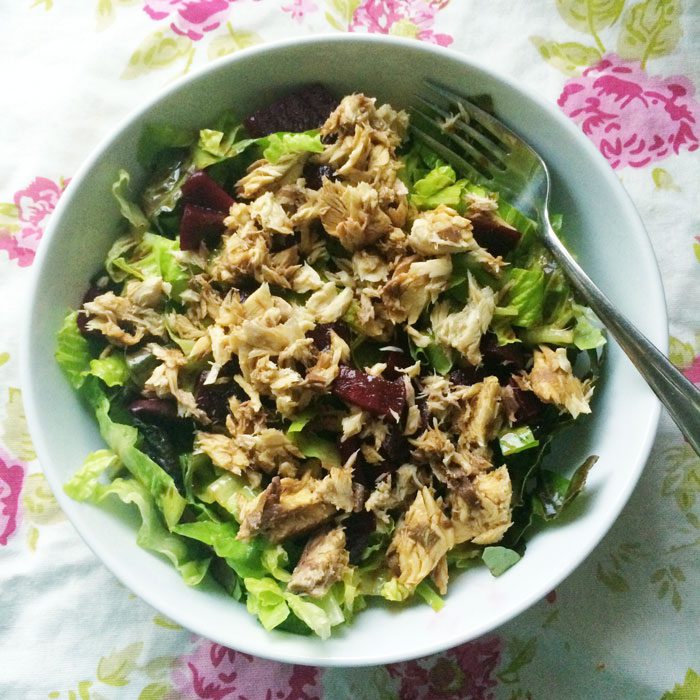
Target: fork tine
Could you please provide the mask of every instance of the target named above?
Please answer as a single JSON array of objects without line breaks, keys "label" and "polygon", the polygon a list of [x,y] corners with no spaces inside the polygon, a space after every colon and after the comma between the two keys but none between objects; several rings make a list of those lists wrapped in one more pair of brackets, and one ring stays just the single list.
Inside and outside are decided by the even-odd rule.
[{"label": "fork tine", "polygon": [[[520,143],[520,139],[507,127],[501,122],[476,105],[467,98],[457,93],[452,90],[430,80],[426,80],[425,83],[430,90],[451,102],[462,105],[471,117],[491,135],[499,145],[507,151],[511,151],[513,146]],[[510,139],[510,143],[504,140],[504,134]]]},{"label": "fork tine", "polygon": [[[494,156],[501,162],[505,160],[509,154],[500,143],[496,144],[493,140],[486,137],[481,133],[472,127],[462,119],[458,119],[455,123],[456,127],[461,131],[469,138],[478,143],[490,155]],[[420,95],[415,96],[423,105],[440,115],[443,119],[447,120],[454,116],[451,113],[432,103]],[[465,114],[469,119],[469,113]]]},{"label": "fork tine", "polygon": [[478,182],[489,181],[482,173],[475,169],[471,163],[455,153],[450,149],[436,139],[425,132],[414,124],[410,124],[410,128],[411,132],[424,142],[440,156],[446,161],[452,164],[471,178]]},{"label": "fork tine", "polygon": [[493,164],[484,153],[476,149],[473,145],[462,138],[458,135],[451,132],[447,132],[442,129],[440,122],[429,114],[422,110],[414,107],[411,113],[418,115],[430,125],[439,131],[441,135],[453,142],[467,154],[469,155],[475,169],[479,170],[483,175],[489,179],[493,179]]}]

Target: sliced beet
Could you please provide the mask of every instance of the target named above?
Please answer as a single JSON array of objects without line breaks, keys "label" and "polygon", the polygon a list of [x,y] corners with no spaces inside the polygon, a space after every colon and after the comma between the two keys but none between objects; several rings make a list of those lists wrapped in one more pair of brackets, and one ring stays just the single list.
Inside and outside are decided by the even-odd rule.
[{"label": "sliced beet", "polygon": [[407,439],[403,434],[401,424],[393,421],[387,421],[388,432],[380,448],[379,453],[384,461],[377,467],[383,472],[390,471],[394,471],[402,465],[410,460],[410,446]]},{"label": "sliced beet", "polygon": [[511,378],[509,385],[513,392],[515,407],[514,413],[516,424],[526,424],[530,423],[539,416],[546,407],[544,403],[531,391],[521,389],[515,380]]},{"label": "sliced beet", "polygon": [[360,563],[364,552],[369,542],[369,538],[376,528],[376,519],[373,513],[362,509],[361,511],[351,514],[343,523],[346,539],[346,548],[349,553],[349,561],[351,565],[356,565]]},{"label": "sliced beet", "polygon": [[527,363],[527,356],[522,343],[510,343],[503,345],[499,345],[496,335],[492,333],[488,333],[483,336],[480,347],[484,364],[488,367],[495,367],[500,366],[509,369],[509,374],[524,369]]},{"label": "sliced beet", "polygon": [[362,371],[342,365],[338,376],[332,385],[332,393],[340,398],[361,408],[375,415],[391,416],[392,412],[401,417],[406,406],[406,394],[405,387],[402,381],[389,381],[380,377],[370,375]]},{"label": "sliced beet", "polygon": [[383,373],[383,377],[391,381],[402,379],[403,375],[398,369],[404,369],[413,364],[413,361],[409,354],[403,351],[392,350],[386,353],[384,360],[387,366]]},{"label": "sliced beet", "polygon": [[504,256],[517,246],[521,237],[521,233],[493,212],[478,214],[470,218],[473,228],[473,236],[477,243],[495,256]]},{"label": "sliced beet", "polygon": [[241,391],[238,384],[233,380],[225,382],[209,384],[205,384],[208,373],[206,370],[201,372],[198,378],[195,389],[195,400],[197,405],[207,416],[214,423],[223,423],[228,415],[229,411],[229,399]]},{"label": "sliced beet", "polygon": [[319,190],[322,186],[324,177],[330,180],[335,181],[337,177],[333,168],[327,165],[320,165],[311,162],[307,162],[304,167],[303,172],[303,176],[306,182],[306,187],[315,190]]},{"label": "sliced beet", "polygon": [[178,420],[177,405],[174,401],[166,399],[156,398],[139,398],[129,404],[128,409],[131,414],[145,422],[154,422],[166,421],[170,422]]},{"label": "sliced beet", "polygon": [[482,381],[487,376],[488,376],[483,366],[475,367],[468,367],[453,369],[448,376],[450,382],[455,385],[464,386],[475,384]]},{"label": "sliced beet", "polygon": [[217,183],[204,171],[196,171],[186,180],[182,186],[182,200],[184,204],[191,204],[216,211],[227,213],[234,202],[233,198]]},{"label": "sliced beet", "polygon": [[218,242],[224,230],[224,220],[226,215],[221,212],[191,204],[187,204],[184,208],[180,226],[180,248],[184,251],[194,251],[198,250],[202,242],[206,241],[212,247]]},{"label": "sliced beet", "polygon": [[244,122],[245,128],[252,137],[257,138],[281,131],[298,132],[319,128],[337,106],[340,101],[326,88],[320,84],[311,84],[303,87],[275,101],[251,114]]},{"label": "sliced beet", "polygon": [[[338,445],[341,461],[345,464],[351,456],[361,448],[361,442],[358,435],[354,435],[345,440],[339,440]],[[361,453],[357,456],[361,458]]]},{"label": "sliced beet", "polygon": [[331,337],[330,333],[333,331],[343,339],[348,345],[351,341],[351,333],[349,328],[343,321],[336,321],[331,323],[324,323],[318,324],[311,330],[306,333],[306,338],[312,338],[314,344],[317,349],[321,351],[328,349],[330,347]]}]

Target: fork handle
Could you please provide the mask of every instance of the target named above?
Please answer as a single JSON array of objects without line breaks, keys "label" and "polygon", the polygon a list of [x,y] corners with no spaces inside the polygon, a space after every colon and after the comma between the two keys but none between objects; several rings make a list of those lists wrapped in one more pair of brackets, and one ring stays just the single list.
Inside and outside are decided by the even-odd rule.
[{"label": "fork handle", "polygon": [[545,209],[544,216],[545,229],[543,240],[556,260],[562,267],[575,289],[601,320],[665,407],[695,452],[700,456],[700,390],[677,370],[665,356],[622,314],[616,309],[606,295],[598,288],[581,268],[561,242],[552,228]]}]

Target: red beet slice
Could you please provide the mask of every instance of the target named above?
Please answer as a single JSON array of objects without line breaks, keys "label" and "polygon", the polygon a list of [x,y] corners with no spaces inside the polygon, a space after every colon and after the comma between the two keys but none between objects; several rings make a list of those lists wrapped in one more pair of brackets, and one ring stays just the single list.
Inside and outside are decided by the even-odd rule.
[{"label": "red beet slice", "polygon": [[349,553],[349,560],[352,565],[356,565],[360,563],[362,555],[367,546],[370,536],[374,531],[376,527],[376,522],[374,514],[366,510],[362,510],[356,513],[353,513],[344,521],[343,526],[345,530],[346,540],[346,548]]},{"label": "red beet slice", "polygon": [[197,251],[204,240],[211,246],[216,244],[224,230],[224,220],[226,215],[221,212],[191,204],[187,204],[184,208],[180,226],[180,246],[181,250]]},{"label": "red beet slice", "polygon": [[[215,423],[224,423],[229,412],[229,398],[236,394],[243,399],[244,392],[233,379],[227,382],[204,384],[208,375],[208,370],[203,370],[200,374],[196,383],[195,392],[195,400],[198,407],[205,412],[210,420]],[[239,372],[240,368],[236,359],[229,362],[221,368],[220,377]]]},{"label": "red beet slice", "polygon": [[531,391],[521,389],[515,380],[511,378],[509,385],[512,389],[516,407],[514,413],[516,424],[528,424],[538,417],[545,408],[545,404]]},{"label": "red beet slice", "polygon": [[349,344],[351,341],[351,333],[349,327],[342,321],[318,324],[311,330],[306,333],[307,338],[312,338],[314,345],[318,350],[322,351],[329,348],[331,338],[330,333],[333,331]]},{"label": "red beet slice", "polygon": [[311,84],[303,87],[277,100],[255,112],[244,121],[245,128],[252,137],[259,138],[279,131],[298,132],[319,128],[338,105],[338,100],[327,88],[319,84]]},{"label": "red beet slice", "polygon": [[234,202],[233,198],[221,187],[204,171],[197,171],[190,176],[182,186],[182,200],[184,204],[191,204],[213,210],[227,213]]},{"label": "red beet slice", "polygon": [[522,234],[496,214],[492,212],[479,214],[470,219],[473,227],[473,236],[477,243],[495,256],[504,256],[516,247],[520,240]]},{"label": "red beet slice", "polygon": [[402,381],[392,382],[343,365],[338,376],[333,384],[332,393],[342,399],[376,415],[391,416],[393,412],[399,416],[403,414],[406,404],[406,398],[405,387]]},{"label": "red beet slice", "polygon": [[379,451],[380,456],[382,456],[384,461],[379,465],[379,469],[383,472],[396,470],[403,464],[410,461],[410,446],[406,438],[403,434],[403,430],[400,424],[393,421],[387,421],[388,431]]}]

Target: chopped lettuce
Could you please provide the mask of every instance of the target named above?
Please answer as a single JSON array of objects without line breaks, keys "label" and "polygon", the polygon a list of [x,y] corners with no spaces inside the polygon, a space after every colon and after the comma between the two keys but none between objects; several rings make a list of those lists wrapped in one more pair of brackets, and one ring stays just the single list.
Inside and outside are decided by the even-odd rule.
[{"label": "chopped lettuce", "polygon": [[429,581],[423,580],[418,585],[414,591],[436,612],[439,612],[444,606],[444,601],[438,593],[433,587]]},{"label": "chopped lettuce", "polygon": [[545,520],[551,520],[559,516],[562,512],[578,495],[585,485],[586,479],[590,470],[598,460],[598,456],[590,456],[579,466],[570,479],[556,472],[548,470],[539,470],[536,506],[536,513]]},{"label": "chopped lettuce", "polygon": [[195,133],[190,129],[186,129],[167,123],[148,123],[144,127],[137,145],[137,158],[140,164],[147,170],[151,170],[157,167],[164,157],[173,152],[192,146],[196,139]]},{"label": "chopped lettuce", "polygon": [[321,141],[320,132],[317,130],[298,133],[284,132],[279,132],[271,134],[258,140],[258,143],[263,150],[263,157],[267,159],[270,163],[277,163],[283,155],[307,152],[319,153],[323,152],[324,147]]},{"label": "chopped lettuce", "polygon": [[121,386],[125,385],[129,378],[129,369],[123,354],[121,353],[114,353],[105,357],[91,360],[89,373],[94,376],[99,377],[108,387]]},{"label": "chopped lettuce", "polygon": [[142,521],[137,534],[137,544],[143,548],[160,553],[167,557],[180,573],[187,585],[196,585],[205,577],[210,559],[201,555],[196,548],[188,546],[187,541],[166,529],[161,521],[155,502],[149,490],[135,479],[117,478],[107,484],[101,483],[100,478],[105,471],[112,469],[120,460],[116,453],[110,450],[100,450],[88,456],[83,466],[64,487],[65,492],[71,497],[79,501],[87,501],[97,504],[113,494],[126,504],[137,505]]},{"label": "chopped lettuce", "polygon": [[345,617],[338,602],[331,591],[321,598],[307,598],[290,593],[271,577],[245,578],[244,583],[247,593],[247,608],[250,613],[256,615],[265,629],[271,630],[282,624],[292,613],[323,640],[330,636],[331,628],[345,621]]},{"label": "chopped lettuce", "polygon": [[91,355],[88,341],[82,335],[77,325],[77,312],[71,312],[66,317],[57,335],[57,342],[55,357],[59,365],[74,389],[81,388],[90,369]]},{"label": "chopped lettuce", "polygon": [[499,576],[509,569],[521,559],[521,555],[515,551],[502,546],[488,546],[483,550],[482,559],[491,572],[493,576]]},{"label": "chopped lettuce", "polygon": [[303,430],[299,432],[287,432],[287,437],[291,439],[305,457],[318,459],[325,468],[337,467],[342,464],[339,452],[334,443],[308,430]]},{"label": "chopped lettuce", "polygon": [[541,319],[545,293],[545,284],[546,280],[544,272],[537,268],[526,269],[520,268],[510,268],[508,278],[510,286],[506,302],[508,306],[514,307],[517,311],[517,316],[511,321],[514,325],[527,328],[532,327]]},{"label": "chopped lettuce", "polygon": [[465,184],[464,180],[457,180],[454,169],[448,165],[438,165],[415,183],[411,192],[411,201],[418,209],[433,209],[442,204],[456,209],[460,208]]},{"label": "chopped lettuce", "polygon": [[510,430],[499,437],[499,445],[503,456],[509,456],[538,446],[539,442],[535,437],[530,426],[521,426]]},{"label": "chopped lettuce", "polygon": [[231,113],[222,115],[212,129],[202,129],[199,133],[199,137],[193,152],[194,164],[197,169],[203,169],[228,159],[234,158],[244,152],[250,145],[254,144],[257,140],[247,138],[243,126],[235,116]]},{"label": "chopped lettuce", "polygon": [[186,505],[185,499],[179,494],[172,477],[155,462],[137,447],[140,432],[134,427],[114,422],[109,415],[110,401],[95,379],[90,378],[83,384],[83,394],[95,412],[102,437],[124,465],[139,482],[144,486],[154,499],[163,516],[168,527],[172,528],[179,520]]},{"label": "chopped lettuce", "polygon": [[190,275],[185,266],[178,261],[174,255],[179,249],[179,242],[154,233],[147,232],[138,238],[128,237],[117,240],[107,254],[106,269],[115,281],[122,281],[129,276],[141,280],[151,277],[159,277],[171,285],[170,296],[176,299],[188,286]]},{"label": "chopped lettuce", "polygon": [[130,178],[129,174],[124,170],[120,170],[117,179],[113,185],[112,190],[114,196],[119,206],[121,214],[129,223],[132,230],[139,233],[147,230],[150,225],[147,218],[139,206],[130,199],[130,194],[129,190]]}]

